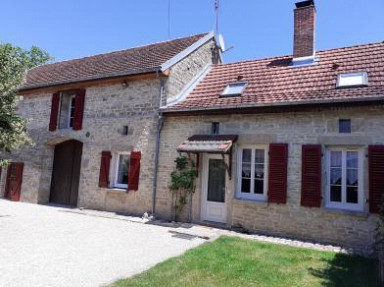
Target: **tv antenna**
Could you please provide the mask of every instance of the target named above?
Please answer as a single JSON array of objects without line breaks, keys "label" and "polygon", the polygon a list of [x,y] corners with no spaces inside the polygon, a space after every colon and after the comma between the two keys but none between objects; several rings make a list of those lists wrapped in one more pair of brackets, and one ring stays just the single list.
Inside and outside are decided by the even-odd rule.
[{"label": "tv antenna", "polygon": [[216,17],[215,24],[215,34],[218,35],[219,33],[219,20],[220,4],[220,0],[215,0],[214,7]]},{"label": "tv antenna", "polygon": [[168,28],[167,26],[168,30],[167,28],[168,35],[168,39],[172,38],[171,37],[171,0],[168,0],[168,12],[167,10],[168,16],[167,14],[168,18]]}]

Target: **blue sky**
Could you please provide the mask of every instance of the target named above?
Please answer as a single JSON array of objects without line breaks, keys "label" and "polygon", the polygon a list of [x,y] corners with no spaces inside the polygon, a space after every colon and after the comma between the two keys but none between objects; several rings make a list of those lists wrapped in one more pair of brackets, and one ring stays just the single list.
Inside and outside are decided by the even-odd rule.
[{"label": "blue sky", "polygon": [[[168,39],[168,0],[52,0],[2,0],[0,23],[0,42],[8,42],[26,48],[35,45],[45,49],[57,60],[63,60],[132,47]],[[223,56],[226,62],[283,55],[292,53],[293,31],[293,11],[295,1],[287,0],[221,0],[220,31],[224,36],[227,46],[235,46]],[[384,41],[384,0],[317,0],[317,26],[316,45],[318,50],[374,42]],[[171,38],[186,36],[212,30],[214,26],[214,0],[171,0]]]}]

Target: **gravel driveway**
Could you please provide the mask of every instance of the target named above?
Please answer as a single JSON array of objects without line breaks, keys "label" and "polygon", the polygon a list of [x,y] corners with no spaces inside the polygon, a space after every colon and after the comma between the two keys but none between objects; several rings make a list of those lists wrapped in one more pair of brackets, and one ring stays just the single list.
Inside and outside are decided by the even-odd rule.
[{"label": "gravel driveway", "polygon": [[166,259],[180,254],[204,242],[201,238],[180,238],[171,233],[171,228],[143,224],[123,220],[78,214],[69,209],[0,200],[0,287],[19,287],[23,286],[34,287],[88,286],[94,287],[106,284],[123,277],[128,277],[141,272]]}]

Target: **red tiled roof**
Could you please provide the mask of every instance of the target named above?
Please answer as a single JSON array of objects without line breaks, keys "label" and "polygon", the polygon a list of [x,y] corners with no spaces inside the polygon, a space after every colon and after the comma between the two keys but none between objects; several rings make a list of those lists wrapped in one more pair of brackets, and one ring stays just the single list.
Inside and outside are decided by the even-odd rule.
[{"label": "red tiled roof", "polygon": [[53,86],[58,84],[69,83],[119,76],[146,73],[156,71],[161,65],[192,45],[208,34],[201,34],[193,36],[162,42],[134,48],[71,60],[43,65],[32,69],[27,72],[26,79],[21,89],[24,90],[41,87]]},{"label": "red tiled roof", "polygon": [[[211,70],[184,100],[165,108],[165,112],[201,110],[206,109],[240,108],[256,106],[266,106],[295,103],[299,104],[329,101],[343,101],[349,99],[364,99],[375,96],[384,96],[384,43],[362,45],[316,52],[317,62],[311,65],[298,67],[291,66],[292,56],[286,56],[257,60],[253,60],[227,64],[214,65]],[[344,73],[359,72],[366,71],[368,75],[368,86],[351,88],[336,88],[337,75]],[[242,96],[234,97],[219,97],[228,84],[236,82],[242,77],[241,82],[248,82]]]}]

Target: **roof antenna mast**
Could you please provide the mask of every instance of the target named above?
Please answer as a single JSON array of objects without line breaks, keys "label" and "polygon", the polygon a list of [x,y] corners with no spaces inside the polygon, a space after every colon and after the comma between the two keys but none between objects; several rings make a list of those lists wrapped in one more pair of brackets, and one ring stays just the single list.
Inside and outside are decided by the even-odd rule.
[{"label": "roof antenna mast", "polygon": [[220,4],[220,0],[215,0],[215,2],[214,7],[216,16],[215,25],[215,34],[218,35],[219,33],[219,12]]},{"label": "roof antenna mast", "polygon": [[172,38],[171,37],[171,0],[168,0],[168,9],[167,14],[168,12],[168,18],[167,16],[168,20],[168,39]]}]

